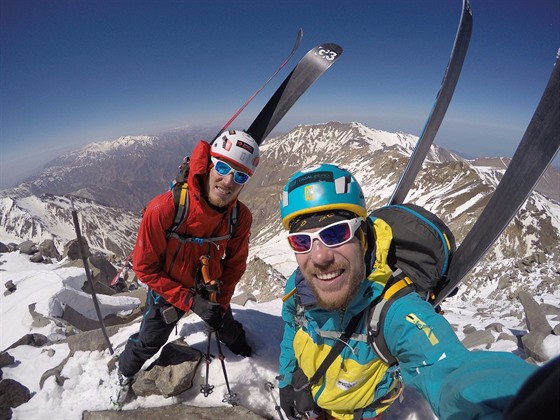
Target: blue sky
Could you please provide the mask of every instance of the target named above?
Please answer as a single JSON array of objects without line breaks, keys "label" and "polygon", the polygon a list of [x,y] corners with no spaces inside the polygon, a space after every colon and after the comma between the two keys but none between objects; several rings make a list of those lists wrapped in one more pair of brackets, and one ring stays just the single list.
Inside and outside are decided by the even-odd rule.
[{"label": "blue sky", "polygon": [[[277,128],[287,130],[296,125],[331,121],[358,121],[372,128],[420,134],[436,97],[453,44],[461,11],[461,0],[299,0],[190,1],[170,0],[2,0],[0,4],[0,64],[1,160],[0,187],[6,187],[16,175],[67,150],[95,141],[114,139],[122,135],[149,134],[186,125],[223,125],[244,101],[272,74],[292,47],[298,28],[305,30],[302,44],[290,63],[239,117],[232,127],[246,128],[295,63],[316,44],[333,41],[344,47],[344,55],[293,107]],[[511,156],[524,132],[549,77],[560,43],[560,2],[556,0],[471,0],[474,17],[474,29],[466,61],[453,99],[435,142],[445,147],[475,156]]]}]

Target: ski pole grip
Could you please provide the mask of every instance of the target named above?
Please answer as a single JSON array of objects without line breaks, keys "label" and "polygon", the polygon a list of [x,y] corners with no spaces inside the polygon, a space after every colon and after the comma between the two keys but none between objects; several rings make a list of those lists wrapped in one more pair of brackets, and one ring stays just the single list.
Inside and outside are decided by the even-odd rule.
[{"label": "ski pole grip", "polygon": [[[206,286],[213,286],[217,283],[216,282],[210,278],[208,271],[208,265],[209,255],[203,255],[200,257],[201,265],[201,269],[203,280]],[[214,291],[210,290],[209,296],[209,300],[212,302],[216,302],[216,291]]]}]

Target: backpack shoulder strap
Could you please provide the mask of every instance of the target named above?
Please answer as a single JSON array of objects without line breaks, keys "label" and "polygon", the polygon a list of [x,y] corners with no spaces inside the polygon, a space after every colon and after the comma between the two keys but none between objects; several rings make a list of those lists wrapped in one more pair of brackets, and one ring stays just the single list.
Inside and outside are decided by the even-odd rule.
[{"label": "backpack shoulder strap", "polygon": [[384,322],[388,311],[394,301],[403,296],[415,291],[414,283],[399,269],[394,272],[392,277],[388,282],[380,297],[369,306],[368,311],[369,325],[367,329],[368,341],[378,357],[390,366],[396,364],[397,360],[390,352],[384,337],[383,332]]},{"label": "backpack shoulder strap", "polygon": [[173,186],[172,191],[175,207],[175,217],[173,222],[167,233],[175,233],[186,219],[188,214],[189,202],[188,189],[188,185],[185,181],[184,183],[176,184]]},{"label": "backpack shoulder strap", "polygon": [[313,385],[319,382],[319,381],[325,374],[328,368],[334,361],[341,352],[355,330],[364,313],[365,310],[357,314],[351,319],[344,332],[332,347],[330,351],[325,358],[314,374],[309,380],[309,385]]},{"label": "backpack shoulder strap", "polygon": [[236,205],[232,210],[230,214],[229,225],[229,232],[230,238],[234,236],[237,227],[238,219],[240,204],[239,200],[237,200]]},{"label": "backpack shoulder strap", "polygon": [[238,223],[238,217],[240,205],[239,201],[237,201],[230,214],[230,218],[228,220],[228,234],[219,237],[207,238],[195,238],[184,235],[178,234],[177,231],[187,218],[189,207],[189,203],[188,186],[187,182],[176,183],[172,186],[172,191],[175,207],[175,217],[171,226],[167,231],[167,237],[174,237],[182,242],[194,242],[198,243],[209,242],[214,242],[231,238],[234,234]]}]

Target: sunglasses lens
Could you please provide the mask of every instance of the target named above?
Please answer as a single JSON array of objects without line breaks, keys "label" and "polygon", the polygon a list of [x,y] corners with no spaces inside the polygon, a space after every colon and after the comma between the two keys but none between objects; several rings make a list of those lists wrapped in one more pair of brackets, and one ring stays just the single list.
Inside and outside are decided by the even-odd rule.
[{"label": "sunglasses lens", "polygon": [[349,240],[351,238],[352,234],[349,223],[341,223],[325,228],[319,232],[319,236],[323,243],[328,246],[335,246]]},{"label": "sunglasses lens", "polygon": [[299,234],[297,235],[289,236],[288,239],[290,245],[295,252],[305,252],[309,250],[311,246],[311,237],[307,234]]},{"label": "sunglasses lens", "polygon": [[249,180],[250,176],[243,172],[234,170],[231,166],[224,162],[220,160],[212,158],[212,161],[214,164],[215,171],[221,176],[228,176],[233,170],[234,176],[234,181],[238,184],[244,184]]},{"label": "sunglasses lens", "polygon": [[234,181],[239,184],[243,184],[246,183],[249,179],[249,175],[245,173],[237,171],[236,171],[234,175]]},{"label": "sunglasses lens", "polygon": [[217,161],[215,165],[215,169],[218,174],[222,176],[226,176],[227,175],[231,172],[232,168],[229,165],[222,161]]}]

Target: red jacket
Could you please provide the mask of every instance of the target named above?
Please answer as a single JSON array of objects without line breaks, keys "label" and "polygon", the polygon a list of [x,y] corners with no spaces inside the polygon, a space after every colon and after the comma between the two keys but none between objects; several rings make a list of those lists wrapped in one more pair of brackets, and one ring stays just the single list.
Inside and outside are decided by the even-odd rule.
[{"label": "red jacket", "polygon": [[[197,244],[192,242],[182,243],[173,237],[166,239],[166,230],[171,227],[175,214],[175,209],[172,192],[169,191],[155,197],[149,203],[142,218],[133,255],[133,269],[140,280],[174,306],[184,311],[190,310],[190,302],[186,302],[190,290],[194,285],[194,277],[202,255],[210,254],[209,269],[210,278],[221,282],[220,290],[217,299],[224,311],[228,306],[236,286],[245,270],[248,253],[248,242],[252,220],[252,216],[248,208],[240,202],[236,229],[233,237],[218,242],[219,248],[209,243]],[[223,213],[216,211],[202,198],[201,193],[210,162],[210,145],[204,141],[200,141],[191,156],[188,180],[189,208],[187,218],[177,233],[200,238],[220,237],[229,233],[230,214],[237,200],[233,201]]]}]

